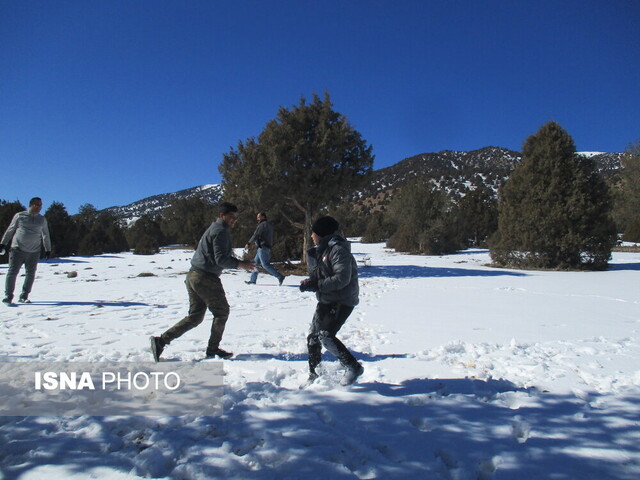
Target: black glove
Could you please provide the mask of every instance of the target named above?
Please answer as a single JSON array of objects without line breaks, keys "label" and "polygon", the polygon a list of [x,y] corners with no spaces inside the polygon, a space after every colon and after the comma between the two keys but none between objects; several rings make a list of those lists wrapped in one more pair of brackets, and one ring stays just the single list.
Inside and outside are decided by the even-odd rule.
[{"label": "black glove", "polygon": [[49,259],[51,255],[51,252],[49,251],[45,251],[44,255],[44,259]]},{"label": "black glove", "polygon": [[317,292],[318,290],[318,280],[315,278],[308,278],[304,280],[303,280],[300,285],[300,291],[304,292],[307,291]]}]

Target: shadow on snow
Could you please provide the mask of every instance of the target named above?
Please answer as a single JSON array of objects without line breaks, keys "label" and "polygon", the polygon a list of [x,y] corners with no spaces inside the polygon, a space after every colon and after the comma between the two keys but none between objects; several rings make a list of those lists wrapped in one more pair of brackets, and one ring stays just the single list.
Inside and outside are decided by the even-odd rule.
[{"label": "shadow on snow", "polygon": [[372,266],[359,269],[358,274],[360,278],[371,278],[382,277],[398,279],[420,278],[465,277],[488,277],[509,276],[524,277],[528,274],[519,272],[500,270],[500,271],[459,268],[430,267],[409,265],[398,265],[396,266]]},{"label": "shadow on snow", "polygon": [[463,378],[438,379],[412,378],[398,385],[382,382],[362,383],[346,388],[317,385],[302,390],[285,388],[273,382],[260,381],[225,387],[225,412],[220,417],[138,417],[0,417],[0,473],[7,478],[20,478],[41,465],[60,466],[66,474],[87,475],[92,468],[106,467],[115,472],[150,478],[282,479],[429,478],[469,478],[489,480],[499,473],[499,478],[528,478],[632,480],[640,473],[640,447],[637,442],[637,413],[640,402],[638,391],[619,397],[605,409],[592,407],[609,399],[594,392],[588,402],[571,394],[561,395],[521,388],[506,380],[482,380]]}]

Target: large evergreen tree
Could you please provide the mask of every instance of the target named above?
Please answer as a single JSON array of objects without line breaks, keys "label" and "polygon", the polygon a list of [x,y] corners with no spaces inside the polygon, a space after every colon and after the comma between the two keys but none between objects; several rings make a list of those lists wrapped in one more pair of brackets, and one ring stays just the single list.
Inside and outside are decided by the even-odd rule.
[{"label": "large evergreen tree", "polygon": [[310,238],[312,222],[320,213],[323,208],[359,186],[371,171],[373,160],[372,149],[344,116],[334,110],[327,93],[322,101],[316,94],[310,104],[303,97],[299,104],[290,109],[281,106],[275,119],[269,122],[257,140],[250,139],[225,155],[219,169],[223,177],[223,185],[226,198],[255,210],[260,209],[278,213],[288,219],[290,225],[303,234],[303,251],[305,252]]},{"label": "large evergreen tree", "polygon": [[527,139],[523,147],[522,162],[513,172],[500,192],[498,229],[490,244],[492,258],[499,264],[528,268],[581,268],[602,269],[606,267],[616,237],[614,225],[610,217],[612,203],[608,188],[597,172],[595,163],[589,159],[576,155],[574,142],[567,132],[555,122],[549,122],[541,127],[538,132]]}]

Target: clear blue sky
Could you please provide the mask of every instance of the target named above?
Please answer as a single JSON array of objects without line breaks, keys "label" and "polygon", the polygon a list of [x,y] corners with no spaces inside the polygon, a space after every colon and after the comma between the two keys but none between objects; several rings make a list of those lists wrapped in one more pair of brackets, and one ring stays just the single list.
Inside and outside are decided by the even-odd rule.
[{"label": "clear blue sky", "polygon": [[422,152],[477,149],[491,144],[520,151],[523,141],[549,119],[559,122],[572,136],[579,151],[621,151],[640,138],[640,1],[634,0],[461,0],[219,1],[103,0],[0,0],[0,199],[27,203],[31,196],[42,195],[46,208],[53,201],[63,202],[72,215],[84,202],[103,208],[221,180],[217,167],[224,153],[240,141],[259,134],[281,105],[291,107],[302,98],[329,91],[336,110],[344,114],[374,149],[376,170]]}]

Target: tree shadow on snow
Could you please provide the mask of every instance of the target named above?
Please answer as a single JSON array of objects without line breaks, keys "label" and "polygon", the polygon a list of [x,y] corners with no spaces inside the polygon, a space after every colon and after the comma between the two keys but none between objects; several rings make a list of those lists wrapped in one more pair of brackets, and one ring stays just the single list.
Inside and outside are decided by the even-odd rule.
[{"label": "tree shadow on snow", "polygon": [[640,271],[640,263],[628,263],[624,264],[610,264],[608,270],[613,271]]},{"label": "tree shadow on snow", "polygon": [[442,397],[458,394],[461,395],[473,395],[481,397],[492,397],[499,393],[512,392],[526,392],[530,389],[519,387],[507,380],[501,379],[494,379],[482,380],[469,378],[443,379],[423,379],[417,378],[404,381],[400,384],[392,384],[375,382],[371,383],[358,384],[358,388],[367,391],[372,391],[386,397],[401,397],[409,395],[426,394],[436,394]]},{"label": "tree shadow on snow", "polygon": [[33,301],[29,303],[19,305],[22,306],[65,306],[94,306],[99,308],[106,307],[130,307],[141,306],[161,308],[166,308],[166,305],[150,304],[142,302],[118,301],[103,301],[97,300],[95,301]]},{"label": "tree shadow on snow", "polygon": [[383,277],[397,279],[420,278],[465,277],[488,277],[509,276],[524,277],[528,274],[519,272],[501,270],[499,271],[481,270],[462,268],[427,267],[423,266],[402,265],[394,266],[371,266],[359,270],[358,274],[361,279]]},{"label": "tree shadow on snow", "polygon": [[410,478],[534,478],[631,480],[640,470],[640,447],[637,442],[637,411],[640,395],[636,390],[624,395],[609,396],[592,393],[586,398],[522,388],[507,380],[456,378],[437,379],[413,378],[398,384],[364,381],[347,388],[324,383],[304,389],[285,388],[275,381],[254,381],[227,386],[223,416],[194,417],[189,415],[161,418],[133,416],[92,417],[0,417],[0,474],[18,479],[44,465],[57,466],[64,475],[87,475],[90,470],[105,466],[115,477],[118,473],[149,478],[284,479],[330,478],[336,480],[359,478],[405,479]]},{"label": "tree shadow on snow", "polygon": [[[637,407],[637,398],[621,398],[618,408],[603,416],[571,395],[530,392],[506,381],[456,379],[411,379],[397,385],[379,382],[358,384],[350,388],[348,396],[326,387],[315,390],[288,390],[268,381],[249,382],[227,394],[228,407],[223,417],[175,417],[161,421],[142,417],[80,417],[55,420],[41,417],[14,417],[0,420],[0,434],[6,442],[0,465],[7,478],[18,478],[41,465],[59,465],[66,474],[85,474],[91,469],[105,466],[114,471],[155,478],[274,479],[355,478],[369,472],[368,478],[463,478],[491,479],[494,473],[506,478],[587,478],[630,479],[637,468],[638,446],[632,442],[635,428],[633,406]],[[502,395],[519,394],[536,400],[522,406],[502,403]],[[611,448],[625,451],[626,463],[610,453]],[[576,449],[589,451],[591,455],[575,455]],[[510,461],[493,463],[490,459],[503,457]],[[373,401],[378,394],[387,400]],[[611,415],[622,421],[611,423]]]}]

